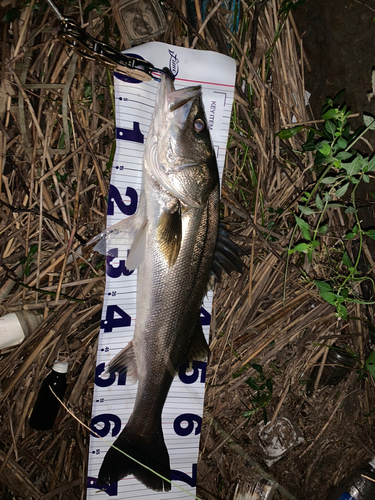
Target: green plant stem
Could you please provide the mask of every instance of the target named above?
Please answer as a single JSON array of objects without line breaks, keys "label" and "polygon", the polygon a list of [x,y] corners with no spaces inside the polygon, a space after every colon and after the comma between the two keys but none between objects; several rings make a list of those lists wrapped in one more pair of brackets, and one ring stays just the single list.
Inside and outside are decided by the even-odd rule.
[{"label": "green plant stem", "polygon": [[375,121],[375,119],[371,124],[364,129],[358,137],[356,137],[354,141],[348,144],[345,150],[343,151],[348,151],[365,133],[369,130],[371,126]]},{"label": "green plant stem", "polygon": [[322,210],[320,215],[315,229],[313,235],[313,241],[317,240],[316,239],[317,234],[319,229],[319,227],[324,215],[327,208],[328,202],[328,200],[327,200]]},{"label": "green plant stem", "polygon": [[286,289],[287,273],[289,264],[290,252],[295,233],[297,228],[297,224],[295,224],[291,237],[289,241],[288,250],[286,260],[286,266],[284,275],[283,292],[283,304],[285,307]]},{"label": "green plant stem", "polygon": [[341,291],[349,279],[353,279],[358,266],[361,254],[363,237],[360,222],[356,208],[355,197],[355,193],[363,174],[361,174],[359,181],[353,189],[351,196],[353,206],[355,210],[354,214],[359,230],[358,232],[359,236],[359,246],[356,261],[354,265],[353,269],[345,279],[338,289],[337,295],[339,295]]}]

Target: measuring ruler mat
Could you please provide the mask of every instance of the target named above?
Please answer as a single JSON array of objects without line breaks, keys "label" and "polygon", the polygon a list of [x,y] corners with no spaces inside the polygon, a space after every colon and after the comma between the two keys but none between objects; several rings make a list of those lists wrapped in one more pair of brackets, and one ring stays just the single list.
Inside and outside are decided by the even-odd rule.
[{"label": "measuring ruler mat", "polygon": [[[106,267],[106,284],[98,348],[91,425],[91,429],[105,440],[91,434],[90,439],[87,490],[87,499],[101,500],[109,496],[120,499],[183,499],[192,498],[189,494],[173,485],[170,492],[156,492],[147,488],[131,475],[101,491],[97,484],[98,473],[106,453],[127,422],[134,406],[137,389],[137,383],[127,383],[126,376],[104,374],[105,367],[116,354],[132,340],[135,326],[136,308],[137,271],[128,272],[124,261],[118,258],[121,253],[118,248],[107,248]],[[114,77],[116,116],[116,151],[113,163],[108,202],[107,227],[136,212],[141,189],[143,154],[155,103],[158,81],[137,82],[115,72]],[[176,89],[194,85],[202,85],[204,106],[221,176],[224,164],[234,92],[235,72],[235,60],[218,53],[181,48],[157,42],[153,42],[126,51],[152,62],[159,67],[169,67],[174,76]],[[206,362],[196,361],[191,368],[181,367],[172,384],[162,414],[162,424],[166,446],[169,452],[173,481],[191,494],[195,494],[197,464],[203,409],[206,367]],[[201,313],[204,334],[208,340],[212,301],[212,291],[205,298]]]}]

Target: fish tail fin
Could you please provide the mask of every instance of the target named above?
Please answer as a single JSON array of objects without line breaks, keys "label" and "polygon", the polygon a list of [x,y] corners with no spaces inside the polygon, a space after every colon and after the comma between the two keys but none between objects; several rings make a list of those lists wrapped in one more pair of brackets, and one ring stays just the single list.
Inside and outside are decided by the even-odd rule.
[{"label": "fish tail fin", "polygon": [[[113,444],[117,449],[111,447],[106,454],[99,472],[98,485],[109,485],[120,480],[128,475],[132,475],[148,488],[157,491],[169,491],[171,487],[170,483],[157,475],[153,471],[154,471],[170,481],[171,476],[169,456],[164,440],[161,424],[156,433],[149,439],[132,432],[127,425]],[[142,466],[127,456],[128,455],[143,464]],[[143,465],[148,466],[152,471],[143,466]]]}]

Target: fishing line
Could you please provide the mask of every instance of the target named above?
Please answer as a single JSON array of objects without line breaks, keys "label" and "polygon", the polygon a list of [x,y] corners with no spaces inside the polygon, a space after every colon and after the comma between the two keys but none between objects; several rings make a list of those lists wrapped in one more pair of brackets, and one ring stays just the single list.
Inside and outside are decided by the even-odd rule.
[{"label": "fishing line", "polygon": [[203,500],[201,499],[170,480],[134,458],[118,448],[106,440],[93,430],[91,429],[72,413],[56,394],[53,390],[51,386],[49,386],[50,390],[67,412],[85,428],[90,432],[110,446],[127,457],[159,477],[165,481],[166,481],[177,488],[183,492],[187,494],[196,500]]}]

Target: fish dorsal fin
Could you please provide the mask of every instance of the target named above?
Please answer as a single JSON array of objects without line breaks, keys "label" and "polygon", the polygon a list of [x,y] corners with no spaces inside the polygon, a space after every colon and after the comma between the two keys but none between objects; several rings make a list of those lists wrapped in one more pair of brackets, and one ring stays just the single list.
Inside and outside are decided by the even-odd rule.
[{"label": "fish dorsal fin", "polygon": [[124,348],[117,354],[114,357],[110,362],[105,372],[111,374],[116,372],[120,374],[126,373],[128,380],[135,382],[138,378],[138,371],[135,356],[133,343],[131,340],[128,345]]},{"label": "fish dorsal fin", "polygon": [[173,206],[163,211],[163,212],[159,218],[156,235],[161,250],[170,267],[174,265],[178,257],[181,245],[182,235],[181,207],[179,201],[175,200]]},{"label": "fish dorsal fin", "polygon": [[199,312],[198,318],[195,323],[190,344],[185,358],[184,363],[188,362],[189,363],[194,360],[204,361],[208,358],[209,348],[202,329],[201,321]]}]

